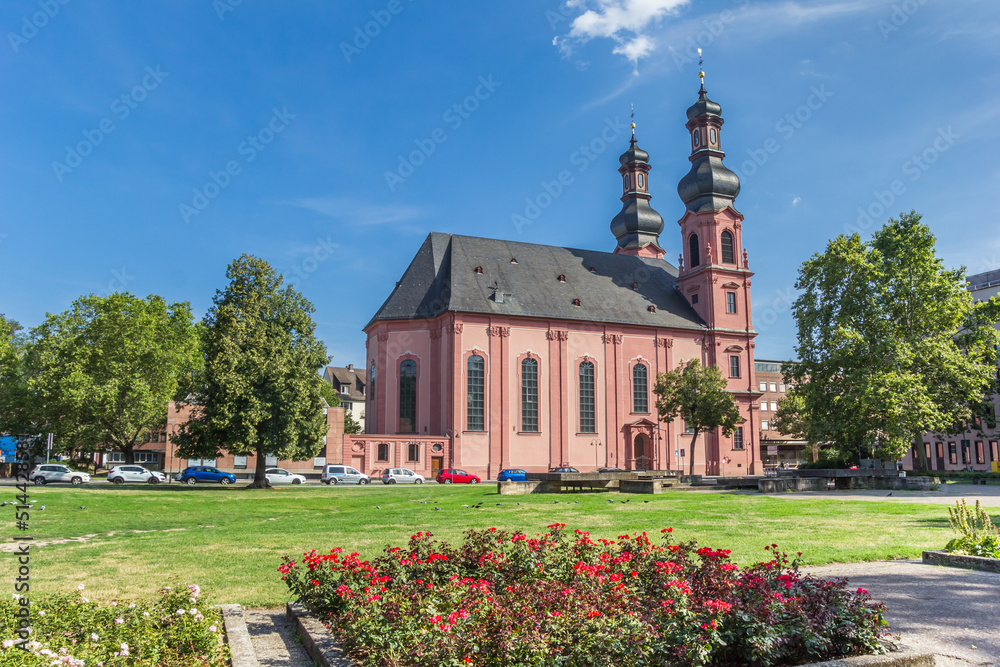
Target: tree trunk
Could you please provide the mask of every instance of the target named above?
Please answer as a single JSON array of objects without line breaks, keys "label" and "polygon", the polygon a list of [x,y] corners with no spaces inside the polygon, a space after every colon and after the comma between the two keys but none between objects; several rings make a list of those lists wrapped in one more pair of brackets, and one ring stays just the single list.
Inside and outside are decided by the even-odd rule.
[{"label": "tree trunk", "polygon": [[262,448],[259,447],[256,451],[256,460],[254,478],[248,488],[268,488],[265,474],[266,466],[265,454]]},{"label": "tree trunk", "polygon": [[689,475],[694,476],[695,451],[696,443],[699,432],[699,429],[696,428],[693,435],[691,446],[690,458],[689,471]]},{"label": "tree trunk", "polygon": [[122,445],[122,451],[125,456],[125,464],[132,465],[135,461],[134,451],[135,441],[131,441],[133,442]]},{"label": "tree trunk", "polygon": [[918,455],[917,459],[914,464],[919,472],[927,472],[929,468],[928,463],[925,445],[922,432],[916,431],[915,433],[916,447]]}]

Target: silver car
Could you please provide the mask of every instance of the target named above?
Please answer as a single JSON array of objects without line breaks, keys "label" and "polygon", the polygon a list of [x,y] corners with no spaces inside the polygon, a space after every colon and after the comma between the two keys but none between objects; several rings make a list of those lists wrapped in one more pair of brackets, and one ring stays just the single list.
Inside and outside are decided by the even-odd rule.
[{"label": "silver car", "polygon": [[405,484],[421,484],[426,480],[423,476],[409,469],[401,468],[393,468],[384,470],[381,480],[383,484],[394,484],[398,483]]},{"label": "silver car", "polygon": [[107,476],[108,481],[115,484],[132,483],[144,483],[154,485],[166,481],[166,474],[156,471],[151,471],[139,465],[120,465],[110,469]]},{"label": "silver car", "polygon": [[362,473],[350,466],[330,464],[326,466],[320,480],[325,484],[354,483],[364,485],[370,483],[370,477],[366,474]]},{"label": "silver car", "polygon": [[269,485],[290,484],[303,484],[306,480],[304,476],[292,473],[286,470],[279,468],[270,468],[265,471],[265,477]]},{"label": "silver car", "polygon": [[61,464],[42,464],[35,467],[29,474],[29,479],[36,484],[43,484],[55,482],[67,482],[77,485],[90,482],[91,478],[89,474],[73,470],[66,466]]}]

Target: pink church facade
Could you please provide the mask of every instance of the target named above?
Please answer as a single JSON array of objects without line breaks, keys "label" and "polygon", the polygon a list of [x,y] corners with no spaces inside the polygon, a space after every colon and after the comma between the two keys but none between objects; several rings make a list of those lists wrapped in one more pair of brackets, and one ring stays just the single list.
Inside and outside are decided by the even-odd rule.
[{"label": "pink church facade", "polygon": [[[522,468],[535,473],[568,464],[585,471],[607,466],[631,470],[688,470],[693,449],[695,474],[761,474],[760,454],[753,440],[758,428],[749,264],[742,237],[742,216],[733,206],[740,182],[722,163],[720,106],[709,100],[702,85],[697,102],[688,111],[687,128],[692,138],[691,170],[677,188],[686,209],[678,222],[679,265],[667,263],[660,239],[664,221],[649,205],[649,156],[633,140],[621,158],[622,210],[610,224],[618,243],[611,253],[435,233],[430,234],[392,293],[365,329],[369,378],[363,435],[345,436],[344,459],[372,470],[401,465],[429,475],[441,468],[461,468],[492,480],[502,468]],[[744,421],[731,437],[719,431],[700,434],[695,444],[681,419],[659,421],[653,389],[657,375],[692,359],[720,368]]]}]

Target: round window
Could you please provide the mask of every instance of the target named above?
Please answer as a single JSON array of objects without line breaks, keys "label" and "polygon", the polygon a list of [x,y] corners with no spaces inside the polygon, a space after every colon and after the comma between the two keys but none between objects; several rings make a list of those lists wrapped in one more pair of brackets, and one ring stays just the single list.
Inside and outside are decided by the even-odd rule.
[{"label": "round window", "polygon": [[440,443],[437,443],[432,446],[432,451],[437,452],[438,452],[442,451],[443,447]]}]

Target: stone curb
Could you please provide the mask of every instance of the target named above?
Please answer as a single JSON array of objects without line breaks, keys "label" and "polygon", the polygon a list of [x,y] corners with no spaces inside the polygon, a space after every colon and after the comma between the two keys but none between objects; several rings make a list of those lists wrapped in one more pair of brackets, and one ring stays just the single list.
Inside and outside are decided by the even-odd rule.
[{"label": "stone curb", "polygon": [[956,554],[951,554],[943,550],[923,551],[921,561],[925,564],[971,569],[989,572],[1000,573],[1000,559]]},{"label": "stone curb", "polygon": [[230,648],[231,662],[231,667],[260,667],[248,631],[241,606],[237,604],[220,605],[223,617],[226,641]]},{"label": "stone curb", "polygon": [[293,622],[308,654],[319,667],[356,667],[355,663],[348,657],[326,627],[317,619],[301,604],[288,602],[286,606],[286,614],[288,619]]},{"label": "stone curb", "polygon": [[[286,606],[288,618],[295,623],[304,646],[312,659],[321,667],[359,667],[345,653],[326,627],[301,604],[289,602]],[[874,656],[859,656],[803,665],[798,667],[936,667],[935,655],[928,653],[921,653],[905,648],[886,655]]]}]

